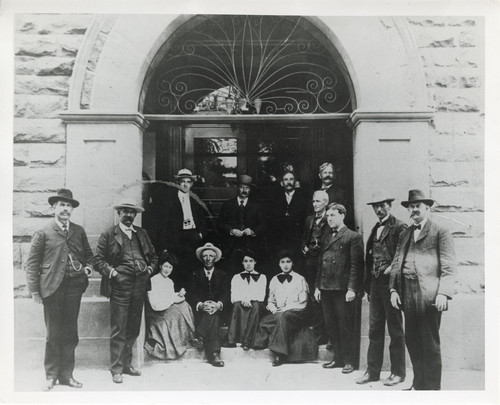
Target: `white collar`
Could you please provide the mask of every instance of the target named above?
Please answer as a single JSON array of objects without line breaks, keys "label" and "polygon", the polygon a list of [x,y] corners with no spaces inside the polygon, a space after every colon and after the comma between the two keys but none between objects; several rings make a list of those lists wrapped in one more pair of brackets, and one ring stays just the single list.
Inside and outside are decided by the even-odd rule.
[{"label": "white collar", "polygon": [[244,273],[255,274],[261,274],[259,273],[254,270],[250,271],[252,272],[248,272],[245,270],[240,273],[241,274],[246,274]]},{"label": "white collar", "polygon": [[125,233],[129,231],[136,232],[136,230],[134,228],[133,223],[130,227],[130,228],[126,226],[121,222],[119,222],[119,226],[121,230]]},{"label": "white collar", "polygon": [[423,218],[425,219],[421,221],[420,224],[415,224],[415,223],[414,221],[413,225],[421,225],[421,229],[419,230],[423,229],[423,228],[425,225],[428,219],[429,218]]},{"label": "white collar", "polygon": [[[60,228],[60,229],[64,231],[63,227],[65,226],[63,225],[55,216],[54,220],[55,218],[55,222]],[[69,227],[70,221],[68,220],[66,224],[67,225],[65,225],[68,231],[69,231]]]},{"label": "white collar", "polygon": [[248,197],[244,199],[238,196],[237,198],[238,200],[238,205],[241,205],[241,202],[243,202],[243,205],[246,206],[248,201]]},{"label": "white collar", "polygon": [[379,220],[379,223],[383,223],[387,221],[390,215],[389,213],[388,215],[384,217],[380,222]]}]

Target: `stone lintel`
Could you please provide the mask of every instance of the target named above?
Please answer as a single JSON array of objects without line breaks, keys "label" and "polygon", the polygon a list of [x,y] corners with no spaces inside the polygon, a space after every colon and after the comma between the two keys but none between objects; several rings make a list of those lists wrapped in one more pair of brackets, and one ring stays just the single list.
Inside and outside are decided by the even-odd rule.
[{"label": "stone lintel", "polygon": [[146,130],[149,125],[149,123],[142,114],[137,112],[127,113],[97,112],[89,110],[81,111],[68,111],[60,113],[61,120],[66,123],[94,124],[99,123],[108,123],[125,124],[132,123],[142,130]]},{"label": "stone lintel", "polygon": [[412,121],[423,122],[429,121],[432,119],[434,112],[430,110],[412,111],[414,110],[390,111],[368,111],[356,110],[349,117],[348,123],[351,128],[355,128],[360,122],[408,122]]}]

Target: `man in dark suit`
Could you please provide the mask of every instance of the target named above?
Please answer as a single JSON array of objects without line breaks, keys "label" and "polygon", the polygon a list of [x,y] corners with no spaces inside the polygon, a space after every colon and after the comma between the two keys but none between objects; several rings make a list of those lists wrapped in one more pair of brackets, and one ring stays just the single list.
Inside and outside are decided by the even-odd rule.
[{"label": "man in dark suit", "polygon": [[110,298],[110,319],[111,327],[110,350],[110,369],[114,383],[123,383],[122,373],[137,377],[142,373],[132,366],[132,347],[139,334],[142,314],[146,292],[150,286],[149,277],[156,271],[158,259],[157,255],[146,231],[142,228],[132,225],[138,212],[145,210],[137,205],[133,201],[125,200],[114,207],[119,217],[119,224],[112,227],[102,233],[99,239],[95,259],[96,268],[101,275],[101,294]]},{"label": "man in dark suit", "polygon": [[203,266],[198,268],[193,271],[190,290],[190,294],[187,295],[188,301],[194,309],[196,325],[196,335],[198,340],[203,344],[208,361],[215,367],[224,367],[224,362],[220,359],[221,344],[219,333],[219,327],[221,326],[223,314],[227,314],[230,304],[230,287],[229,280],[225,272],[214,266],[219,261],[222,255],[221,250],[210,243],[206,243],[205,245],[196,249],[196,257],[202,262]]},{"label": "man in dark suit", "polygon": [[455,253],[452,235],[448,230],[429,219],[431,207],[435,201],[427,198],[422,190],[410,190],[408,200],[400,203],[408,209],[413,224],[401,234],[391,268],[389,287],[391,292],[391,302],[395,309],[403,309],[405,318],[405,340],[412,363],[414,375],[412,387],[416,390],[440,390],[442,366],[439,331],[442,311],[448,310],[448,301],[453,296],[456,271]]},{"label": "man in dark suit", "polygon": [[272,239],[273,251],[277,252],[284,249],[288,249],[297,252],[300,247],[301,238],[309,201],[301,189],[297,187],[297,182],[293,170],[286,170],[282,175],[280,191],[271,199],[271,217]]},{"label": "man in dark suit", "polygon": [[46,390],[51,390],[56,382],[75,388],[81,388],[82,384],[73,378],[73,372],[75,364],[75,349],[78,343],[78,320],[81,298],[88,285],[88,278],[92,273],[91,267],[93,254],[89,245],[85,231],[82,227],[69,221],[73,209],[79,206],[79,202],[73,198],[72,191],[65,189],[61,189],[56,196],[49,197],[48,201],[55,213],[55,218],[44,228],[34,233],[26,266],[28,290],[36,303],[43,303],[45,321],[47,332],[45,355]]},{"label": "man in dark suit", "polygon": [[379,380],[383,361],[386,322],[391,341],[389,347],[391,363],[391,374],[383,383],[387,386],[392,386],[404,381],[406,374],[404,334],[402,316],[401,312],[392,307],[390,300],[389,281],[390,265],[394,257],[399,236],[408,226],[390,214],[393,199],[382,191],[374,194],[371,202],[366,204],[371,205],[378,219],[368,238],[366,251],[364,288],[370,304],[369,326],[369,345],[367,357],[368,368],[364,375],[356,381],[357,385]]},{"label": "man in dark suit", "polygon": [[200,198],[190,191],[197,176],[187,169],[182,169],[174,176],[177,184],[175,188],[157,187],[152,203],[156,210],[154,243],[159,251],[166,249],[176,255],[179,260],[178,271],[172,276],[178,288],[185,287],[189,279],[189,271],[197,262],[194,254],[195,250],[201,243],[206,234],[206,220],[207,210]]},{"label": "man in dark suit", "polygon": [[321,246],[321,262],[319,266],[316,281],[315,298],[322,303],[325,326],[331,342],[334,356],[331,362],[323,364],[323,368],[336,368],[343,367],[342,374],[353,373],[356,361],[355,308],[355,297],[362,289],[363,266],[363,241],[361,235],[347,228],[344,223],[346,208],[340,204],[333,203],[328,206],[326,214],[330,232],[325,232]]},{"label": "man in dark suit", "polygon": [[247,249],[251,249],[260,257],[263,251],[263,245],[265,225],[264,218],[260,205],[250,198],[252,188],[254,185],[250,176],[246,175],[240,175],[238,182],[238,193],[236,197],[228,200],[222,205],[217,225],[222,238],[223,249],[226,260],[226,269],[229,274],[235,274],[240,271],[241,263],[240,259],[243,251]]}]

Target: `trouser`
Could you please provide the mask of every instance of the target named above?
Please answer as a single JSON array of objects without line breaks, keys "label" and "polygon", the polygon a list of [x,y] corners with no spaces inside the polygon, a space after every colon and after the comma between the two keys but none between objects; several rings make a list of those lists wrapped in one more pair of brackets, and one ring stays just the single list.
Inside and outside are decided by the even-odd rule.
[{"label": "trouser", "polygon": [[303,272],[297,271],[304,276],[308,285],[310,296],[309,303],[307,307],[307,313],[308,324],[314,329],[312,329],[318,343],[319,344],[327,342],[327,334],[324,321],[322,306],[314,297],[316,274],[318,267],[320,257],[308,254],[305,258],[303,268]]},{"label": "trouser", "polygon": [[196,321],[196,336],[200,336],[203,340],[205,353],[208,360],[212,361],[214,354],[220,354],[221,346],[219,331],[221,312],[218,311],[211,315],[202,311],[198,311],[195,313]]},{"label": "trouser", "polygon": [[79,342],[78,331],[78,318],[82,294],[86,289],[88,285],[88,280],[86,275],[75,277],[71,277],[65,276],[61,284],[53,294],[43,299],[45,324],[47,332],[46,339],[45,358],[44,362],[46,378],[58,379],[61,381],[66,381],[73,376],[73,372],[75,364],[75,349]]},{"label": "trouser", "polygon": [[304,326],[306,310],[304,309],[292,309],[286,311],[268,315],[261,320],[255,339],[254,344],[258,348],[267,347],[275,353],[282,354],[286,356],[289,355],[291,335]]},{"label": "trouser", "polygon": [[140,333],[140,329],[142,314],[147,287],[148,275],[144,273],[135,274],[119,274],[111,279],[110,312],[111,333],[110,346],[110,370],[113,375],[122,373],[123,369],[131,366],[132,358],[132,347]]},{"label": "trouser", "polygon": [[402,316],[401,311],[394,308],[390,303],[389,276],[381,274],[379,277],[372,276],[370,291],[369,334],[369,345],[367,357],[368,373],[372,376],[379,378],[383,362],[383,358],[385,338],[385,326],[387,321],[387,326],[390,337],[390,344],[389,348],[391,364],[391,374],[402,377],[406,377],[405,354],[405,343]]},{"label": "trouser", "polygon": [[355,300],[348,302],[345,301],[346,291],[321,290],[321,300],[326,330],[331,342],[334,356],[334,360],[340,363],[356,365],[356,344],[355,321]]},{"label": "trouser", "polygon": [[424,302],[418,279],[409,279],[403,276],[403,304],[405,320],[405,337],[406,343],[412,364],[414,373],[413,388],[416,390],[440,390],[441,386],[441,376],[442,364],[440,348],[440,340],[439,331],[441,319],[441,312],[429,303]]}]

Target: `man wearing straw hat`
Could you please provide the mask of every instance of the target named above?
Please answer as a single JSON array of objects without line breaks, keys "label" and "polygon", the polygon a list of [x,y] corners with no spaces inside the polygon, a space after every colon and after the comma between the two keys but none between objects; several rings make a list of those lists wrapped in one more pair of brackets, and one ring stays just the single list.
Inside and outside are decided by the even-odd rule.
[{"label": "man wearing straw hat", "polygon": [[204,245],[196,249],[196,257],[202,262],[203,266],[195,269],[192,274],[192,281],[188,296],[188,300],[192,306],[194,310],[196,322],[196,335],[198,340],[203,344],[208,361],[215,367],[224,367],[224,362],[220,359],[221,344],[219,334],[219,328],[223,311],[227,312],[230,302],[230,287],[229,280],[225,272],[214,266],[220,260],[222,253],[220,249],[209,242]]},{"label": "man wearing straw hat", "polygon": [[119,217],[119,224],[112,227],[102,233],[99,239],[95,258],[95,262],[98,272],[102,275],[101,282],[101,294],[110,298],[110,318],[111,328],[110,349],[111,375],[114,383],[123,383],[122,373],[134,376],[138,376],[142,373],[132,366],[132,347],[139,334],[142,314],[146,292],[148,289],[150,276],[156,271],[158,257],[146,231],[142,228],[133,225],[136,214],[145,211],[142,207],[137,206],[135,202],[130,200],[124,200],[114,207]]},{"label": "man wearing straw hat", "polygon": [[368,368],[364,375],[356,381],[357,385],[379,380],[383,361],[386,322],[391,341],[389,347],[391,363],[391,374],[383,383],[387,386],[392,386],[404,381],[406,374],[404,333],[401,311],[394,309],[390,303],[389,280],[390,266],[395,253],[399,235],[407,228],[406,224],[396,218],[390,213],[394,199],[381,190],[373,194],[371,201],[366,204],[372,206],[374,212],[378,219],[369,236],[366,249],[364,288],[370,303],[369,328],[369,345],[367,357]]},{"label": "man wearing straw hat", "polygon": [[392,263],[389,286],[391,294],[391,304],[397,309],[402,309],[405,317],[405,340],[412,363],[414,375],[412,388],[416,390],[440,390],[442,363],[441,359],[439,331],[442,312],[448,309],[448,303],[454,292],[456,265],[453,239],[450,232],[430,219],[430,210],[435,201],[426,197],[423,191],[414,189],[409,191],[408,200],[400,202],[409,211],[413,224],[400,235],[395,256]]},{"label": "man wearing straw hat", "polygon": [[57,380],[62,385],[67,385],[73,388],[81,388],[82,384],[73,378],[73,372],[75,364],[75,349],[78,343],[78,320],[81,298],[88,285],[88,278],[92,273],[91,263],[93,255],[84,229],[79,225],[69,221],[73,209],[79,206],[79,202],[73,198],[72,192],[67,189],[62,189],[54,196],[49,197],[48,201],[55,213],[55,217],[46,227],[34,233],[26,266],[28,290],[36,303],[43,303],[45,321],[47,332],[45,355],[46,390],[52,390]]}]

